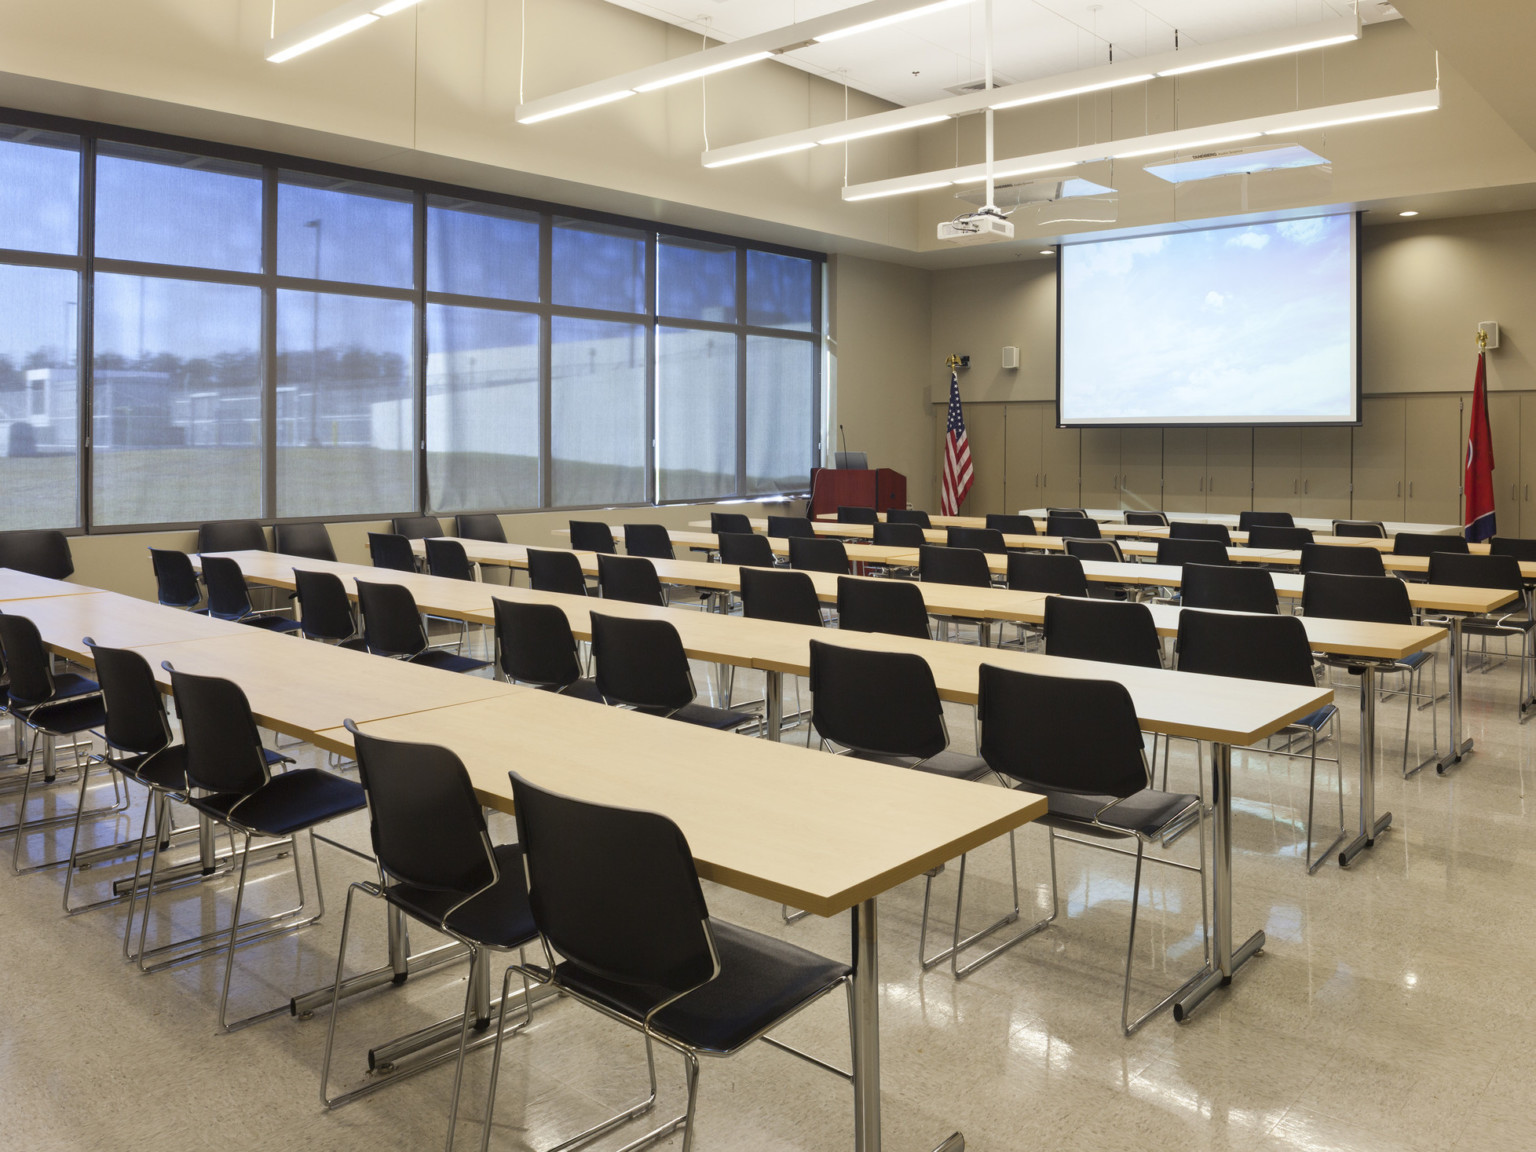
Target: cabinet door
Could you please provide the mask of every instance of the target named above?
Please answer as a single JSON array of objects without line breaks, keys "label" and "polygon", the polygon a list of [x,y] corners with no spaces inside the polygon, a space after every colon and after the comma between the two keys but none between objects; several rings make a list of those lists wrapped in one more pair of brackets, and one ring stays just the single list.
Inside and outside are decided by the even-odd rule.
[{"label": "cabinet door", "polygon": [[1206,432],[1206,509],[1207,513],[1236,514],[1252,507],[1253,428],[1212,428]]},{"label": "cabinet door", "polygon": [[1521,507],[1520,528],[1521,535],[1536,535],[1536,474],[1536,394],[1529,393],[1521,397],[1521,427],[1519,465]]},{"label": "cabinet door", "polygon": [[1082,506],[1087,507],[1119,509],[1120,505],[1121,433],[1120,429],[1094,428],[1080,429],[1080,497]]},{"label": "cabinet door", "polygon": [[1080,433],[1078,429],[1062,429],[1056,427],[1056,407],[1054,401],[1042,404],[1042,489],[1043,505],[1050,507],[1089,507],[1081,499],[1079,478],[1080,462]]},{"label": "cabinet door", "polygon": [[1252,509],[1266,511],[1289,511],[1296,515],[1301,506],[1301,430],[1296,428],[1261,428],[1254,429],[1254,479]]},{"label": "cabinet door", "polygon": [[1016,513],[1045,505],[1041,494],[1042,450],[1042,403],[1014,403],[1006,405],[1005,454],[1005,512]]},{"label": "cabinet door", "polygon": [[1404,520],[1406,482],[1404,469],[1406,404],[1403,397],[1365,398],[1362,405],[1362,425],[1353,430],[1353,489],[1350,518],[1388,522]]},{"label": "cabinet door", "polygon": [[[1134,510],[1161,510],[1163,506],[1162,488],[1163,480],[1163,430],[1156,428],[1122,430],[1120,446],[1120,508]],[[1084,436],[1086,456],[1087,431]]]},{"label": "cabinet door", "polygon": [[1207,433],[1205,429],[1169,428],[1164,430],[1163,508],[1170,513],[1204,513],[1206,509],[1206,447]]},{"label": "cabinet door", "polygon": [[966,411],[966,427],[973,468],[973,484],[959,511],[963,515],[981,516],[988,513],[1002,511],[1004,507],[1005,443],[1005,404],[972,404]]},{"label": "cabinet door", "polygon": [[1405,476],[1407,481],[1405,515],[1407,522],[1443,525],[1461,523],[1461,451],[1465,433],[1462,423],[1461,398],[1455,395],[1426,395],[1406,397]]},{"label": "cabinet door", "polygon": [[1522,440],[1521,417],[1522,399],[1517,393],[1489,393],[1488,398],[1494,457],[1494,486],[1497,535],[1517,537],[1521,534],[1521,450]]},{"label": "cabinet door", "polygon": [[1300,508],[1302,516],[1326,519],[1346,519],[1350,513],[1351,428],[1303,428],[1301,437],[1302,459],[1302,495]]}]

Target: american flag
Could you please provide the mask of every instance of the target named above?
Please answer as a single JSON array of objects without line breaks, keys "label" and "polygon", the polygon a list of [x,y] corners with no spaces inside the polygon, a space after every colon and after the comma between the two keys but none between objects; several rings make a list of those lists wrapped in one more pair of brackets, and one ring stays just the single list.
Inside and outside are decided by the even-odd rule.
[{"label": "american flag", "polygon": [[958,515],[960,505],[973,485],[973,470],[967,434],[962,412],[957,375],[952,370],[940,505],[941,515]]}]

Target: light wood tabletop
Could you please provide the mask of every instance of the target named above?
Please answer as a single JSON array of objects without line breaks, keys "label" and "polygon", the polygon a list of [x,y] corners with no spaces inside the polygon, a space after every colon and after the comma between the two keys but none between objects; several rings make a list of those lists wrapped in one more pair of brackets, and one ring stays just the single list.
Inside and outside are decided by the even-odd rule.
[{"label": "light wood tabletop", "polygon": [[70,596],[94,593],[102,590],[91,587],[36,575],[14,569],[0,568],[0,601],[4,601],[59,596]]},{"label": "light wood tabletop", "polygon": [[[914,566],[917,562],[917,549],[858,543],[845,544],[847,556],[852,562],[899,566]],[[669,529],[669,538],[673,544],[694,548],[713,550],[718,549],[718,536],[713,532],[676,529]],[[770,537],[770,546],[776,555],[787,556],[790,552],[787,538]],[[616,540],[623,541],[622,526],[611,526]],[[568,537],[569,529],[555,529],[554,534]],[[867,537],[873,534],[871,529],[863,535]],[[817,533],[821,535],[837,535],[837,533]]]},{"label": "light wood tabletop", "polygon": [[89,650],[81,641],[88,635],[104,647],[137,648],[158,644],[253,634],[251,626],[214,619],[113,592],[99,591],[86,595],[58,596],[49,595],[25,601],[7,601],[0,610],[32,619],[51,649],[74,660],[88,660]]}]

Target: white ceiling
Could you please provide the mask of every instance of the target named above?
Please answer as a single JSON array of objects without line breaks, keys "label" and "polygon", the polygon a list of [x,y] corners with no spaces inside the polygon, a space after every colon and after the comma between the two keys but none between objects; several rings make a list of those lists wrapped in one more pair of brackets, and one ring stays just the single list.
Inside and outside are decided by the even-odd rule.
[{"label": "white ceiling", "polygon": [[[1354,2],[1347,0],[994,0],[995,75],[999,84],[1066,73],[1108,61],[1111,44],[1117,60],[1173,50],[1176,28],[1180,45],[1209,44],[1249,34],[1302,25],[1348,13]],[[983,74],[984,3],[976,2],[905,22],[898,26],[811,47],[780,57],[782,61],[834,79],[895,104],[909,105],[939,98],[951,87],[979,80]],[[854,6],[862,0],[608,0],[617,5],[727,42]],[[1400,18],[1389,2],[1360,0],[1361,17],[1367,23]]]}]

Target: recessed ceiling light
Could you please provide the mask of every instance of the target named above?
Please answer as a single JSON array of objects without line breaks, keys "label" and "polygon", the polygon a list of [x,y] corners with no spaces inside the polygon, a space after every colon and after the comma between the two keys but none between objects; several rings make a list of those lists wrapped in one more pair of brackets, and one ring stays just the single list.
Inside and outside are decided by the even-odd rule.
[{"label": "recessed ceiling light", "polygon": [[1040,254],[1043,256],[1051,256],[1055,255],[1055,250],[1048,248],[1040,250]]},{"label": "recessed ceiling light", "polygon": [[1398,213],[1400,217],[1413,217],[1420,213],[1416,210],[1406,210]]}]

